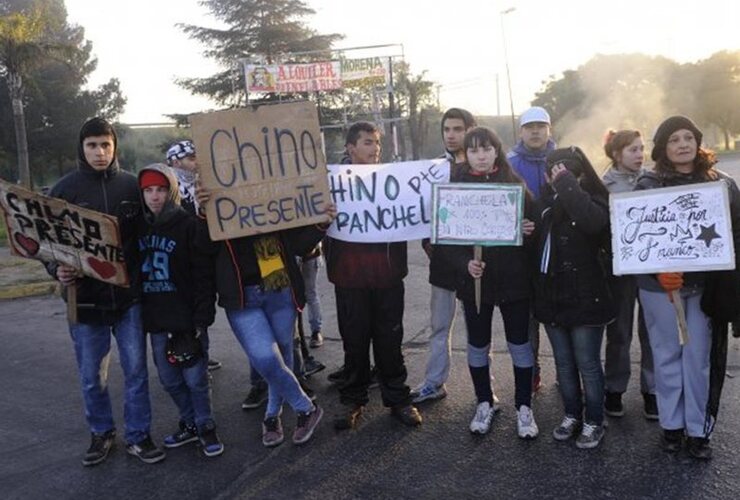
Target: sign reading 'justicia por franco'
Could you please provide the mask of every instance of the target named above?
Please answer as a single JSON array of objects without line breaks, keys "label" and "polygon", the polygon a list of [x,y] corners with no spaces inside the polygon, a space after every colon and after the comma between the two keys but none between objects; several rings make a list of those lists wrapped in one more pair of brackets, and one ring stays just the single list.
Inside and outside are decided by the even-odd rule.
[{"label": "sign reading 'justicia por franco'", "polygon": [[611,229],[614,271],[615,275],[722,270],[735,269],[735,254],[729,204],[728,187],[724,181],[718,181],[650,190],[612,194],[610,200]]}]

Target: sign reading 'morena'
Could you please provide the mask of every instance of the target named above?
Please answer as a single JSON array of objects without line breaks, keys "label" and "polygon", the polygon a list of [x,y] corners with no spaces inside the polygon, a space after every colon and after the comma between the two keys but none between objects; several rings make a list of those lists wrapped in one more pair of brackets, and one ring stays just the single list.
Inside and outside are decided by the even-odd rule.
[{"label": "sign reading 'morena'", "polygon": [[215,241],[319,223],[326,221],[325,210],[330,200],[328,187],[326,162],[322,150],[316,106],[309,102],[295,102],[191,115],[194,141],[198,152],[200,183],[212,194],[205,206],[211,239]]}]

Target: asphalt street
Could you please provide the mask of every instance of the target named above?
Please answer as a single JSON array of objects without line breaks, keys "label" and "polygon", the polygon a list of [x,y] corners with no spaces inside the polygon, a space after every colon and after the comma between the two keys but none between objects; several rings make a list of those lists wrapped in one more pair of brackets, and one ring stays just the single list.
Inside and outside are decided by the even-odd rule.
[{"label": "asphalt street", "polygon": [[[7,381],[0,404],[2,453],[0,457],[0,497],[5,499],[116,498],[469,498],[477,497],[548,498],[734,498],[740,490],[740,427],[737,416],[740,411],[740,340],[731,339],[729,368],[719,420],[713,440],[715,456],[709,463],[699,463],[684,455],[670,456],[658,449],[659,426],[642,418],[638,382],[635,373],[625,398],[627,412],[624,418],[610,420],[605,440],[597,450],[577,450],[573,444],[554,442],[550,433],[562,416],[549,345],[543,333],[543,388],[533,404],[541,435],[536,441],[523,441],[516,438],[512,369],[497,315],[493,357],[496,391],[505,407],[496,417],[490,435],[474,438],[466,428],[474,411],[474,397],[465,362],[464,327],[460,313],[455,326],[452,376],[447,399],[421,406],[425,421],[419,429],[406,429],[382,408],[377,390],[358,430],[338,433],[331,426],[331,415],[339,408],[337,395],[322,371],[311,380],[327,413],[313,440],[300,448],[287,442],[275,449],[263,448],[260,439],[261,410],[245,412],[239,406],[248,389],[248,364],[221,311],[212,330],[212,355],[225,365],[213,375],[213,399],[215,414],[226,449],[224,456],[207,459],[192,445],[169,451],[165,462],[149,466],[126,454],[121,439],[106,462],[94,468],[82,468],[80,460],[89,443],[63,302],[54,296],[0,301],[0,380]],[[411,244],[405,323],[405,355],[412,385],[420,381],[425,361],[429,311],[426,258],[417,244]],[[314,352],[330,369],[340,364],[341,347],[336,330],[333,291],[322,272],[320,287],[324,308],[326,345]],[[150,361],[150,388],[154,417],[152,433],[156,441],[175,429],[178,414],[160,385]],[[109,375],[116,419],[122,434],[122,378],[115,351]],[[283,420],[289,437],[295,417],[286,409]],[[634,343],[632,360],[637,360],[639,345]]]},{"label": "asphalt street", "polygon": [[[494,420],[490,435],[473,437],[467,428],[476,406],[465,360],[465,334],[461,313],[455,324],[452,373],[446,399],[421,406],[425,423],[418,429],[406,429],[381,406],[378,390],[371,392],[372,401],[358,430],[338,433],[331,426],[331,417],[339,408],[337,393],[326,380],[326,373],[341,364],[341,345],[336,328],[333,292],[322,271],[319,285],[323,304],[326,342],[314,355],[330,368],[311,379],[326,414],[313,439],[304,446],[293,446],[288,438],[279,448],[267,449],[261,445],[261,410],[244,411],[239,407],[248,389],[248,363],[220,311],[211,333],[212,355],[225,365],[213,374],[213,406],[226,451],[220,458],[205,458],[195,445],[169,450],[166,461],[150,466],[126,454],[122,440],[122,376],[114,347],[109,381],[119,433],[118,444],[104,464],[85,469],[80,462],[89,441],[63,301],[52,296],[0,301],[0,378],[5,386],[0,399],[0,499],[112,499],[353,498],[691,498],[712,499],[737,498],[740,484],[740,340],[730,338],[729,364],[718,422],[713,440],[714,458],[707,463],[696,462],[684,453],[669,456],[658,448],[659,426],[643,419],[638,376],[639,342],[632,342],[633,375],[625,398],[626,416],[610,420],[605,439],[597,450],[577,450],[572,442],[554,442],[550,433],[563,417],[549,344],[543,332],[541,358],[544,386],[532,405],[541,431],[539,439],[524,442],[516,437],[512,364],[505,347],[500,317],[496,314],[493,362],[497,393],[505,407]],[[426,258],[416,242],[410,244],[410,273],[406,281],[405,352],[411,386],[420,381],[426,359],[426,344],[429,331],[429,293]],[[150,360],[150,389],[154,416],[152,434],[157,443],[178,424],[175,407],[161,387]],[[294,417],[288,408],[283,414],[287,437],[293,433]]]}]

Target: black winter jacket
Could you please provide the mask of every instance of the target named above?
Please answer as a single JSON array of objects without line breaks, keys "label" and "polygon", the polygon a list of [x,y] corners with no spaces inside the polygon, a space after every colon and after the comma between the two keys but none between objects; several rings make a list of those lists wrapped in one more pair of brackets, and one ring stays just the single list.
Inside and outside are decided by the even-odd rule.
[{"label": "black winter jacket", "polygon": [[[254,277],[252,270],[258,269],[257,259],[254,249],[255,239],[265,235],[250,236],[215,242],[211,242],[206,231],[201,237],[215,260],[216,289],[218,294],[218,304],[226,310],[243,309],[245,305],[244,286],[260,283],[251,282]],[[305,304],[305,288],[301,272],[295,257],[302,257],[312,251],[325,235],[325,231],[314,225],[272,232],[279,240],[281,247],[281,258],[286,267],[291,284],[293,299],[297,310],[302,310]]]},{"label": "black winter jacket", "polygon": [[[533,235],[524,238],[524,246],[505,246],[483,247],[482,257],[486,265],[481,281],[481,304],[500,304],[529,298],[532,294],[531,269],[531,257],[529,253],[536,242]],[[475,302],[475,281],[467,270],[468,262],[473,259],[473,246],[437,245],[434,250],[443,254],[443,261],[447,262],[454,272],[456,292],[459,299],[468,302]],[[458,176],[457,182],[493,183],[500,182],[495,175],[474,175],[465,171]],[[524,217],[537,223],[536,206],[529,195],[525,198]]]},{"label": "black winter jacket", "polygon": [[139,177],[148,170],[158,170],[170,179],[170,197],[161,212],[156,216],[148,210],[142,201],[143,209],[137,221],[137,240],[138,266],[142,290],[143,324],[146,332],[172,332],[193,331],[195,327],[208,327],[213,323],[215,312],[215,289],[213,260],[201,243],[207,236],[207,227],[204,219],[196,218],[178,205],[177,194],[177,180],[167,167],[155,167],[146,168],[139,172]]},{"label": "black winter jacket", "polygon": [[[133,253],[135,248],[135,219],[140,210],[139,188],[136,177],[120,169],[115,159],[105,171],[96,171],[82,159],[78,159],[78,168],[58,181],[49,192],[49,196],[63,199],[81,207],[112,215],[117,217],[121,233],[123,252],[130,278],[130,288],[124,288],[112,285],[87,277],[77,280],[78,319],[80,323],[103,324],[111,325],[116,322],[120,314],[140,300],[140,292],[135,273],[136,263]],[[56,279],[57,263],[51,263],[46,266],[49,273]]]},{"label": "black winter jacket", "polygon": [[569,171],[556,178],[553,187],[547,187],[542,199],[544,207],[539,235],[538,269],[535,279],[535,316],[542,323],[565,327],[605,325],[615,318],[615,302],[608,283],[609,274],[605,261],[609,255],[602,250],[609,237],[609,212],[607,197],[594,196],[581,189],[578,181]]}]

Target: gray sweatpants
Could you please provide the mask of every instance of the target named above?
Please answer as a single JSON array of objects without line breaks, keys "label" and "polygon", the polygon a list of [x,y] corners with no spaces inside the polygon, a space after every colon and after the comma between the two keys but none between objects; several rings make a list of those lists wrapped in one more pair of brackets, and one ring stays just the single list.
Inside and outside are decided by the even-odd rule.
[{"label": "gray sweatpants", "polygon": [[456,292],[432,285],[430,306],[431,314],[431,333],[429,339],[429,355],[425,375],[425,384],[436,387],[440,386],[446,382],[449,376],[451,361],[451,335],[453,328],[457,305]]},{"label": "gray sweatpants", "polygon": [[689,340],[683,347],[679,343],[677,321],[674,307],[665,292],[653,292],[641,289],[639,293],[654,359],[656,390],[660,424],[663,429],[686,429],[687,434],[692,437],[705,437],[705,418],[709,392],[711,329],[710,321],[700,308],[701,292],[681,295],[685,311],[689,334]]},{"label": "gray sweatpants", "polygon": [[[620,276],[617,283],[618,311],[616,319],[606,327],[605,370],[605,391],[622,394],[626,391],[631,372],[630,350],[634,326],[635,302],[637,298],[637,287],[634,276]],[[640,364],[640,385],[642,393],[655,394],[655,383],[653,365],[653,358],[642,312],[642,308],[638,306],[638,333],[641,351]]]}]

